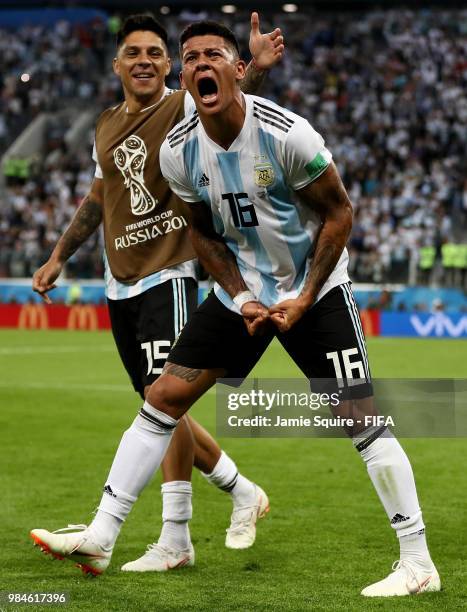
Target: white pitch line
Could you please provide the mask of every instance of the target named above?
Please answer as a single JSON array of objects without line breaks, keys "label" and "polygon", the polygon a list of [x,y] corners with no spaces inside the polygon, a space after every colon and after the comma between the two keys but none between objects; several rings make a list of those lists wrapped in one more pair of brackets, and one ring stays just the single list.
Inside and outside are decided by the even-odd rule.
[{"label": "white pitch line", "polygon": [[[22,389],[41,389],[48,390],[69,391],[73,390],[84,391],[125,392],[130,392],[136,395],[138,395],[131,386],[131,384],[124,385],[98,384],[68,383],[61,383],[55,382],[51,383],[43,382],[26,382],[16,383],[0,381],[0,388],[13,388],[18,389],[19,386]],[[215,387],[213,387],[205,393],[210,395],[215,393]]]},{"label": "white pitch line", "polygon": [[24,382],[18,383],[5,382],[0,381],[0,388],[14,388],[18,389],[18,385],[22,389],[30,389],[59,390],[61,391],[66,390],[93,391],[128,392],[136,393],[129,384],[125,385],[97,384],[69,383]]},{"label": "white pitch line", "polygon": [[0,356],[9,356],[29,354],[52,353],[50,354],[59,353],[93,352],[105,352],[116,351],[115,346],[68,346],[64,347],[50,346],[42,346],[38,347],[27,346],[23,347],[18,347],[0,348]]}]

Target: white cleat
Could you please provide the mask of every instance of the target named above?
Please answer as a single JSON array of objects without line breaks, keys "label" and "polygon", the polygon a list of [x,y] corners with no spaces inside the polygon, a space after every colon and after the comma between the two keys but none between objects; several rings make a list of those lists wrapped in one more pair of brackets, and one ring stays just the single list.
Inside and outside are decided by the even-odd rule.
[{"label": "white cleat", "polygon": [[187,550],[179,551],[155,543],[148,545],[146,554],[139,558],[122,566],[121,570],[127,572],[162,572],[166,571],[194,565],[195,559],[195,554],[192,544]]},{"label": "white cleat", "polygon": [[413,595],[428,592],[433,592],[440,591],[441,585],[439,574],[434,566],[428,571],[422,570],[406,559],[394,563],[392,568],[393,572],[384,579],[369,586],[362,590],[361,595],[369,597],[379,597],[402,596]]},{"label": "white cleat", "polygon": [[253,505],[234,508],[231,518],[231,524],[227,531],[225,546],[232,549],[245,549],[252,546],[256,537],[256,523],[258,518],[263,518],[270,509],[269,501],[265,492],[258,486],[254,484],[256,497]]},{"label": "white cleat", "polygon": [[95,576],[102,574],[109,565],[112,553],[112,549],[107,550],[94,541],[86,525],[69,525],[68,527],[52,532],[42,529],[35,529],[30,532],[30,536],[33,540],[35,545],[39,546],[43,552],[61,560],[68,559],[75,562],[77,567],[81,569],[83,573]]}]

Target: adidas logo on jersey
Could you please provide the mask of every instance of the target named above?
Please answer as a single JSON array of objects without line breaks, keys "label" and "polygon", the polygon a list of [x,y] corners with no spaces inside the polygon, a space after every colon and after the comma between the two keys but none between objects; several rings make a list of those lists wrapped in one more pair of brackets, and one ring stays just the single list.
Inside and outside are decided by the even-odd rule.
[{"label": "adidas logo on jersey", "polygon": [[210,181],[206,174],[204,172],[203,175],[201,177],[198,182],[198,187],[206,187],[210,185]]},{"label": "adidas logo on jersey", "polygon": [[407,516],[403,516],[402,514],[398,513],[394,515],[394,517],[390,520],[391,524],[395,524],[403,522],[409,519],[409,517]]},{"label": "adidas logo on jersey", "polygon": [[106,493],[115,498],[117,497],[116,493],[115,495],[110,485],[105,485],[107,486],[104,486],[103,492]]}]

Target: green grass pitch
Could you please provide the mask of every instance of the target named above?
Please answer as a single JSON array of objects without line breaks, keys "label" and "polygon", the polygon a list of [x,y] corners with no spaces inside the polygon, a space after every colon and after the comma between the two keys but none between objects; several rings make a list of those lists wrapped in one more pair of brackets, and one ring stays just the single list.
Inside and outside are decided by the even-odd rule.
[{"label": "green grass pitch", "polygon": [[[0,331],[0,492],[1,498],[0,591],[69,592],[70,602],[62,610],[113,611],[204,610],[208,611],[319,610],[459,610],[467,607],[466,543],[466,439],[411,439],[403,442],[414,466],[431,550],[443,581],[443,592],[396,600],[365,600],[358,594],[363,587],[387,574],[398,553],[397,542],[359,458],[346,439],[290,439],[220,440],[222,446],[236,461],[242,472],[262,485],[270,495],[271,513],[259,523],[256,545],[247,551],[228,551],[223,544],[231,509],[230,498],[207,484],[198,473],[194,473],[194,517],[190,527],[197,556],[195,567],[163,574],[136,575],[120,573],[119,566],[136,557],[159,535],[161,508],[158,476],[145,490],[122,530],[109,570],[98,579],[85,578],[70,562],[51,561],[32,546],[27,534],[32,527],[57,528],[90,521],[118,441],[141,403],[131,390],[108,332],[22,332]],[[467,342],[463,341],[373,339],[368,344],[374,377],[466,377]],[[254,373],[260,377],[297,376],[297,371],[279,345],[273,344]],[[214,433],[214,394],[207,395],[193,409],[194,416]],[[0,606],[4,610],[44,610],[44,606]]]}]

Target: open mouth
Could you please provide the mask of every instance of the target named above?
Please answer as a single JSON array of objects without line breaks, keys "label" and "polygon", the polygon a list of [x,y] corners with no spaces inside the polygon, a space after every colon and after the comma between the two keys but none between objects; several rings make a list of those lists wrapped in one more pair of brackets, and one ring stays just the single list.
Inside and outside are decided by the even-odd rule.
[{"label": "open mouth", "polygon": [[215,102],[217,100],[217,96],[218,90],[217,85],[213,79],[209,77],[202,77],[198,82],[198,90],[201,98],[203,102],[207,104]]}]

